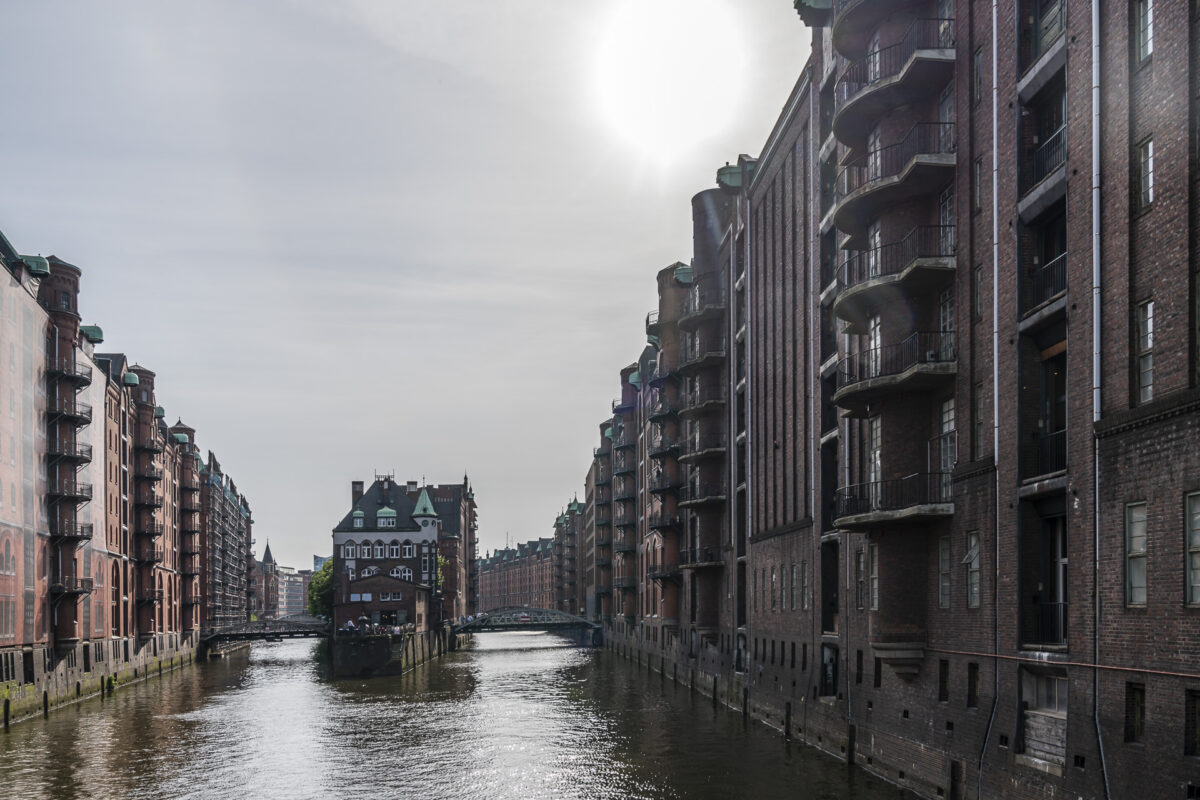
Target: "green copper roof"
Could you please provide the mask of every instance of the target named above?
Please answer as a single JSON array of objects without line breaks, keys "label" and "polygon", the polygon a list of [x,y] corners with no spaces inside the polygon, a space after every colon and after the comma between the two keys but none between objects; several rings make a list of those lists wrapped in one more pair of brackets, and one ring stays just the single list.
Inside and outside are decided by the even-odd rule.
[{"label": "green copper roof", "polygon": [[180,433],[174,433],[173,436],[176,442],[183,443],[188,443],[188,438],[186,434]]},{"label": "green copper roof", "polygon": [[48,260],[44,257],[40,256],[20,255],[19,257],[25,264],[29,272],[33,275],[44,276],[50,274]]},{"label": "green copper roof", "polygon": [[123,384],[127,386],[138,386],[140,381],[139,377],[136,373],[128,372],[123,375]]},{"label": "green copper roof", "polygon": [[680,263],[675,268],[674,276],[677,281],[682,284],[692,284],[693,270],[691,266]]},{"label": "green copper roof", "polygon": [[156,406],[154,410],[154,417],[161,420],[165,415],[165,409],[161,406]]},{"label": "green copper roof", "polygon": [[378,511],[376,515],[377,518],[382,517],[389,517],[393,518],[397,516],[397,512],[393,509],[385,506]]},{"label": "green copper roof", "polygon": [[656,348],[660,348],[660,338],[656,335],[647,335],[647,342],[652,345]]},{"label": "green copper roof", "polygon": [[612,426],[608,426],[604,432],[604,436],[610,440],[612,440],[613,436]]},{"label": "green copper roof", "polygon": [[362,510],[356,510],[352,513],[352,517],[357,518],[363,518],[365,515]]},{"label": "green copper roof", "polygon": [[630,384],[636,387],[640,387],[641,383],[641,379],[640,372],[635,371],[630,374],[629,379]]},{"label": "green copper roof", "polygon": [[99,325],[81,325],[80,332],[87,340],[93,344],[98,344],[103,342],[103,332]]},{"label": "green copper roof", "polygon": [[437,513],[434,508],[430,498],[426,489],[422,487],[416,506],[412,515],[414,517],[436,517]]}]

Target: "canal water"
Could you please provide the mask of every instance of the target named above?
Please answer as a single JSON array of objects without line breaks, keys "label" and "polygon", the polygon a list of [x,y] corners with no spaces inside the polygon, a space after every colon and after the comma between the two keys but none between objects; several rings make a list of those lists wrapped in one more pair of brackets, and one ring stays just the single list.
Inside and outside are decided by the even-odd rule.
[{"label": "canal water", "polygon": [[314,657],[319,644],[309,639],[255,644],[250,652],[184,670],[52,713],[50,719],[27,720],[0,734],[0,793],[6,799],[35,800],[188,798],[219,800],[254,798],[487,798],[801,798],[805,800],[877,800],[907,797],[898,789],[807,748],[785,742],[778,733],[729,711],[609,652],[580,650],[549,634],[497,633],[477,635],[473,646],[400,677],[332,683],[322,678]]}]

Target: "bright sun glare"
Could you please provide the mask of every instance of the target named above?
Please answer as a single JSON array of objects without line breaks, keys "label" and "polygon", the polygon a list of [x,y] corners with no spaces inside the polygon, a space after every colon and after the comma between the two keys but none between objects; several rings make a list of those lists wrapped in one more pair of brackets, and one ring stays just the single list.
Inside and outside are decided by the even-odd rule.
[{"label": "bright sun glare", "polygon": [[597,64],[597,77],[600,106],[605,122],[624,140],[643,155],[666,160],[686,153],[717,133],[733,116],[744,85],[745,53],[738,21],[725,0],[624,0],[613,9],[600,35]]}]

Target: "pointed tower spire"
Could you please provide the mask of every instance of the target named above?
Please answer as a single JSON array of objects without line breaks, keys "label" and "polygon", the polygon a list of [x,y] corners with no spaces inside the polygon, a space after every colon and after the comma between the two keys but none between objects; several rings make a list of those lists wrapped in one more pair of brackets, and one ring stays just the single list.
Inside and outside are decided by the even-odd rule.
[{"label": "pointed tower spire", "polygon": [[422,488],[412,515],[415,520],[424,517],[436,518],[437,514],[428,493],[427,488]]},{"label": "pointed tower spire", "polygon": [[263,564],[274,564],[275,561],[271,553],[268,539],[266,544],[262,560]]}]

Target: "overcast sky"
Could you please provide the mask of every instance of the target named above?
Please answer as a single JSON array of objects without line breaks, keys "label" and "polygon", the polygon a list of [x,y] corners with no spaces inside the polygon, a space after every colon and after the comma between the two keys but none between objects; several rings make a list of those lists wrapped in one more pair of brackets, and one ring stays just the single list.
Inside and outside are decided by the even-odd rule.
[{"label": "overcast sky", "polygon": [[398,480],[458,481],[468,471],[480,505],[480,551],[549,534],[555,514],[581,489],[601,422],[619,388],[618,369],[635,359],[644,343],[643,318],[655,302],[654,273],[691,253],[690,196],[713,185],[716,167],[761,148],[807,56],[808,36],[788,0],[318,0],[89,2],[43,0],[3,4],[5,69],[0,70],[0,227],[21,253],[56,254],[82,268],[81,314],[105,330],[104,351],[121,351],[158,374],[158,402],[193,428],[252,503],[259,555],[267,539],[280,563],[304,568],[330,548],[330,529],[349,508],[350,481],[392,471]]}]

